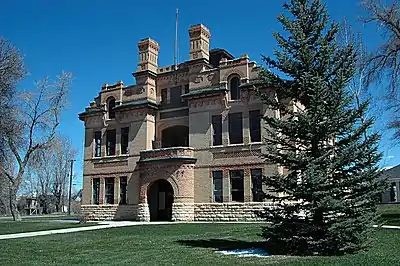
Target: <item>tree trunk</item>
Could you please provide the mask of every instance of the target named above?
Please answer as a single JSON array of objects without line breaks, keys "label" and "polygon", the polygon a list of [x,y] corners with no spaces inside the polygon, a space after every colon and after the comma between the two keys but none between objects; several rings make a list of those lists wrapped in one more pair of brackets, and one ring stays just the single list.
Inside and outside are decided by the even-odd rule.
[{"label": "tree trunk", "polygon": [[21,217],[19,212],[18,209],[18,205],[16,195],[17,190],[15,188],[11,188],[10,191],[10,196],[9,194],[10,200],[10,208],[12,216],[14,221],[21,221]]},{"label": "tree trunk", "polygon": [[61,192],[57,191],[56,196],[56,211],[59,212],[61,211]]}]

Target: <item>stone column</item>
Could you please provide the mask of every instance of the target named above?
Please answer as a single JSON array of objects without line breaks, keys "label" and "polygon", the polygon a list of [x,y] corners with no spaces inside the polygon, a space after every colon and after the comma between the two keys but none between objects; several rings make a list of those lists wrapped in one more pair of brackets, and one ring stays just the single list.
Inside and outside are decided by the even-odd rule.
[{"label": "stone column", "polygon": [[230,185],[229,170],[225,169],[223,169],[223,178],[222,182],[223,196],[223,202],[230,202]]},{"label": "stone column", "polygon": [[249,168],[245,168],[247,169],[244,169],[244,180],[243,178],[244,186],[244,202],[251,202],[252,200],[251,179],[251,172]]},{"label": "stone column", "polygon": [[229,144],[229,125],[228,118],[228,114],[227,112],[222,115],[222,144],[225,146]]},{"label": "stone column", "polygon": [[104,204],[105,187],[105,181],[104,177],[100,177],[100,188],[99,199],[99,203],[100,205]]},{"label": "stone column", "polygon": [[172,207],[172,221],[194,221],[194,199],[192,198],[188,198],[174,197],[174,201]]},{"label": "stone column", "polygon": [[247,111],[242,113],[243,117],[243,127],[242,131],[243,137],[243,143],[245,144],[249,144],[250,142],[250,125],[249,118],[249,114]]},{"label": "stone column", "polygon": [[120,198],[120,179],[119,177],[115,177],[114,180],[114,204],[119,204]]},{"label": "stone column", "polygon": [[150,213],[149,206],[147,202],[147,185],[146,185],[141,182],[140,186],[139,203],[137,206],[137,219],[140,221],[149,222],[150,220]]},{"label": "stone column", "polygon": [[103,128],[101,131],[101,157],[105,157],[107,155],[107,151],[106,140],[107,142],[106,133],[106,128]]},{"label": "stone column", "polygon": [[138,221],[150,222],[150,214],[149,207],[148,203],[147,203],[142,202],[138,204],[137,209],[137,217]]},{"label": "stone column", "polygon": [[120,155],[121,153],[121,129],[122,128],[118,127],[116,129],[116,140],[115,153],[116,155]]},{"label": "stone column", "polygon": [[180,166],[179,170],[174,173],[174,176],[169,178],[169,183],[174,183],[173,180],[176,181],[179,188],[175,187],[174,192],[174,201],[172,207],[172,221],[194,221],[194,164],[187,164]]}]

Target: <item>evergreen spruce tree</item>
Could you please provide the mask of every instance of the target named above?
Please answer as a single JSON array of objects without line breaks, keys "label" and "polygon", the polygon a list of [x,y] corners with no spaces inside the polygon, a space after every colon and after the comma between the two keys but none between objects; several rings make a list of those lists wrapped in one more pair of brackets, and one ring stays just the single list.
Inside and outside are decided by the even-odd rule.
[{"label": "evergreen spruce tree", "polygon": [[385,186],[377,165],[382,155],[378,152],[379,134],[369,133],[374,121],[360,119],[368,108],[368,101],[356,106],[345,87],[356,72],[357,52],[353,45],[340,45],[337,40],[339,25],[330,22],[326,6],[318,0],[289,0],[283,7],[290,15],[281,15],[277,18],[287,32],[284,36],[278,33],[273,33],[280,48],[274,51],[275,59],[264,57],[265,64],[272,70],[262,69],[260,77],[264,87],[274,88],[276,93],[261,93],[264,102],[281,117],[265,117],[268,134],[265,140],[267,148],[265,159],[282,167],[283,171],[272,176],[264,176],[264,182],[268,189],[264,196],[276,203],[276,207],[271,209],[266,208],[260,215],[272,222],[263,229],[263,235],[271,247],[287,254],[308,255],[328,255],[350,253],[366,248],[374,229],[372,225],[377,222],[376,203]]}]

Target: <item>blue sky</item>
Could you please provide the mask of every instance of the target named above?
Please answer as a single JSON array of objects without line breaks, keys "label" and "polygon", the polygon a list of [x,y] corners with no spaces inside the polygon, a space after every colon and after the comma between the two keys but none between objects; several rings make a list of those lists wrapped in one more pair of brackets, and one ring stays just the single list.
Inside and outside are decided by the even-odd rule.
[{"label": "blue sky", "polygon": [[[126,85],[135,82],[131,75],[136,69],[138,58],[137,44],[140,39],[150,36],[160,44],[159,65],[163,66],[173,64],[173,55],[175,24],[175,9],[179,7],[179,62],[188,60],[189,51],[188,29],[190,25],[204,23],[211,31],[211,48],[221,47],[226,49],[236,57],[246,53],[261,65],[260,54],[271,55],[276,43],[272,35],[272,31],[281,31],[281,27],[277,22],[276,17],[282,10],[283,0],[257,0],[244,2],[228,1],[117,1],[89,0],[81,1],[21,0],[3,2],[0,19],[0,35],[12,41],[24,54],[26,64],[30,74],[20,85],[21,90],[32,88],[33,82],[46,76],[54,77],[63,70],[73,72],[74,79],[69,98],[70,108],[63,113],[60,131],[71,139],[80,152],[74,169],[80,177],[74,182],[78,189],[82,183],[82,160],[84,129],[82,122],[78,120],[78,115],[98,93],[103,83],[112,84],[122,79]],[[366,44],[372,49],[378,44],[379,35],[373,26],[364,26],[359,20],[364,13],[359,4],[359,0],[326,0],[332,20],[341,21],[346,17],[349,23],[353,24],[355,29],[363,33]],[[394,147],[390,139],[392,132],[382,130],[383,138],[380,149],[386,154],[382,166],[396,165],[400,163],[400,147]],[[380,116],[378,123],[380,128],[386,121],[385,116]]]}]

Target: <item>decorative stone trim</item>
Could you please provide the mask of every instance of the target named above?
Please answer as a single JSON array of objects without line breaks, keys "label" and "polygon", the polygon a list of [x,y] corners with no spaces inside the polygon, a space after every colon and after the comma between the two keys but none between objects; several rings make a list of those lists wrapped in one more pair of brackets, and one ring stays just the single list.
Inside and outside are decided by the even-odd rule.
[{"label": "decorative stone trim", "polygon": [[249,151],[251,150],[232,151],[226,152],[217,152],[213,153],[213,159],[232,158],[245,157],[258,156],[262,155],[260,149],[256,149],[258,150]]},{"label": "decorative stone trim", "polygon": [[126,160],[124,161],[118,161],[102,162],[94,163],[94,168],[98,168],[113,167],[117,167],[128,166],[128,161]]},{"label": "decorative stone trim", "polygon": [[172,221],[193,221],[195,216],[194,209],[194,204],[192,203],[175,203],[174,201],[172,208]]},{"label": "decorative stone trim", "polygon": [[259,162],[255,162],[255,160],[251,161],[253,162],[243,163],[235,163],[217,164],[209,164],[199,165],[195,165],[195,169],[208,168],[216,168],[225,167],[229,167],[233,168],[238,169],[245,167],[249,167],[258,166],[268,165],[268,163],[263,161],[261,158]]},{"label": "decorative stone trim", "polygon": [[107,156],[100,157],[96,157],[88,158],[84,159],[84,162],[101,162],[108,159],[110,160],[111,159],[117,160],[119,159],[126,160],[127,158],[134,157],[140,157],[140,154],[138,153],[134,153],[136,154],[126,154],[106,157]]},{"label": "decorative stone trim", "polygon": [[88,172],[90,173],[85,173],[83,174],[84,178],[86,176],[105,176],[110,175],[127,174],[131,174],[135,171],[129,170],[127,171],[113,171],[105,172],[105,171],[94,173]]}]

